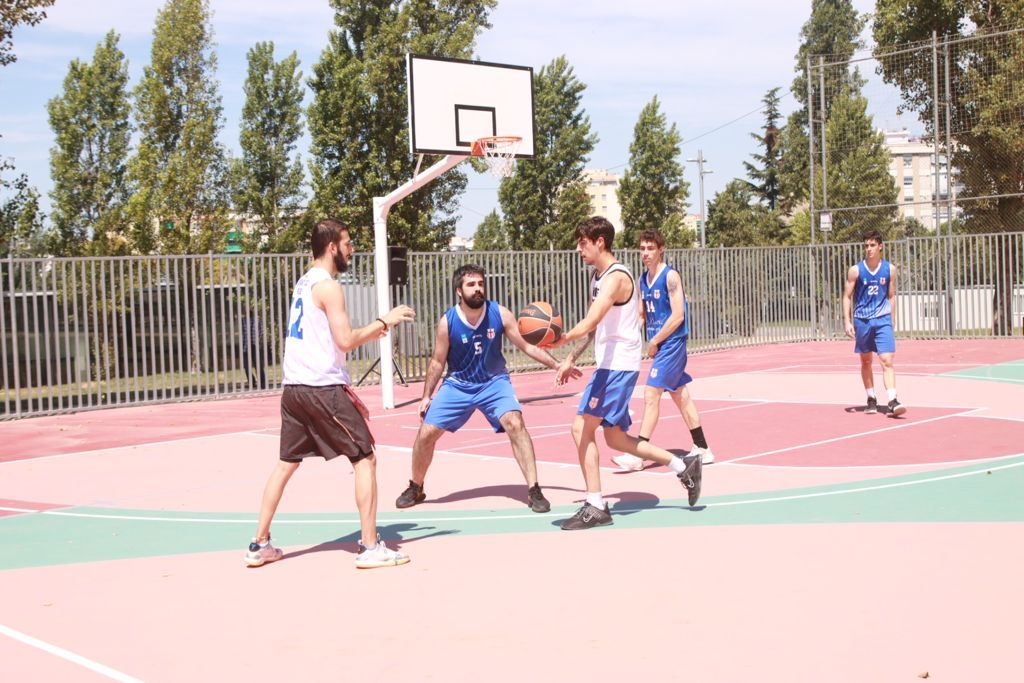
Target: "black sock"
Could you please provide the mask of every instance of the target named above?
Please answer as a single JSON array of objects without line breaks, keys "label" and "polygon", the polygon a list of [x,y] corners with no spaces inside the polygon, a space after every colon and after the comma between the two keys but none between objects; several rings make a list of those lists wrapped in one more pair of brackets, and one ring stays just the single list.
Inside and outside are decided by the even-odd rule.
[{"label": "black sock", "polygon": [[703,433],[702,427],[698,427],[690,430],[691,436],[693,441],[695,445],[701,448],[707,448],[708,446]]},{"label": "black sock", "polygon": [[643,442],[649,442],[649,438],[647,437],[642,436],[638,436],[638,441]]}]

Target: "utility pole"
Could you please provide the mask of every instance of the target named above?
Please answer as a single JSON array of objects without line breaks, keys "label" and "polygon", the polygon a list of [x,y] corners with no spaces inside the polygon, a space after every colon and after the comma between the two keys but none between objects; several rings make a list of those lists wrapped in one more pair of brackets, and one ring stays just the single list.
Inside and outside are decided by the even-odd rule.
[{"label": "utility pole", "polygon": [[706,206],[704,198],[704,176],[714,172],[710,170],[705,170],[705,164],[706,160],[703,156],[702,150],[698,149],[698,154],[696,159],[687,159],[687,162],[696,163],[698,167],[699,185],[700,215],[700,244],[702,248],[706,246],[705,232],[706,218]]}]

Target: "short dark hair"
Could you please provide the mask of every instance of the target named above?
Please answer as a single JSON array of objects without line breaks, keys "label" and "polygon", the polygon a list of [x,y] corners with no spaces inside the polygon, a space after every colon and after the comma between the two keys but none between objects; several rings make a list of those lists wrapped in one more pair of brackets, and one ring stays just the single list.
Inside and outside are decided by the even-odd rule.
[{"label": "short dark hair", "polygon": [[452,277],[452,281],[453,293],[457,294],[458,291],[461,287],[466,276],[472,274],[486,278],[486,272],[483,267],[475,264],[466,264],[456,269]]},{"label": "short dark hair", "polygon": [[326,252],[327,248],[330,244],[335,243],[341,238],[342,231],[348,232],[351,236],[351,231],[346,225],[335,219],[331,218],[318,221],[313,228],[311,235],[311,245],[314,258],[319,258]]},{"label": "short dark hair", "polygon": [[884,243],[881,233],[877,230],[872,230],[867,232],[864,236],[863,241],[867,241],[871,240],[876,242],[880,245]]},{"label": "short dark hair", "polygon": [[664,248],[666,243],[665,238],[659,230],[655,229],[646,229],[640,232],[638,243],[645,242],[654,242],[658,248]]},{"label": "short dark hair", "polygon": [[611,252],[615,234],[614,226],[605,218],[601,216],[593,216],[578,224],[575,230],[575,238],[577,242],[582,238],[586,238],[592,242],[596,242],[598,238],[604,238],[605,248]]}]

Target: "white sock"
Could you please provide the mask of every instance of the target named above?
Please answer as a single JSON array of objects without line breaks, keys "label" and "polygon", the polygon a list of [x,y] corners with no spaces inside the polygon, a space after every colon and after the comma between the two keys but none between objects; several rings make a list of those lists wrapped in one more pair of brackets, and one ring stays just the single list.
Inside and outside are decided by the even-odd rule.
[{"label": "white sock", "polygon": [[888,400],[891,402],[892,400],[896,400],[897,398],[897,391],[895,388],[891,389],[892,390],[887,389]]},{"label": "white sock", "polygon": [[871,399],[875,399],[876,397],[875,391],[873,387],[871,388],[867,388],[866,391],[867,397]]},{"label": "white sock", "polygon": [[678,457],[673,457],[668,464],[668,466],[674,473],[679,474],[683,472],[686,468],[686,464],[682,458]]},{"label": "white sock", "polygon": [[598,508],[603,510],[605,505],[603,498],[602,492],[588,492],[586,496],[586,502],[594,507]]}]

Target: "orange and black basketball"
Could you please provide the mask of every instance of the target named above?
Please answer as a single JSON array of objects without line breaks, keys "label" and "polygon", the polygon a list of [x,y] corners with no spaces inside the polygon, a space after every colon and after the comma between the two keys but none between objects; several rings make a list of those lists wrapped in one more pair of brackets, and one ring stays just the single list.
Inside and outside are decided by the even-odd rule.
[{"label": "orange and black basketball", "polygon": [[520,311],[518,318],[518,328],[520,333],[527,342],[543,347],[553,344],[561,338],[563,330],[563,322],[562,317],[549,303],[541,301],[531,303]]}]

